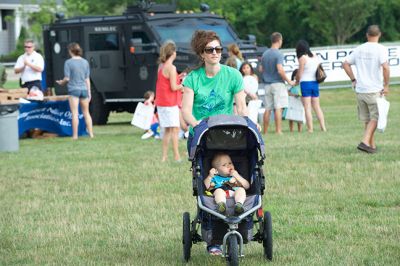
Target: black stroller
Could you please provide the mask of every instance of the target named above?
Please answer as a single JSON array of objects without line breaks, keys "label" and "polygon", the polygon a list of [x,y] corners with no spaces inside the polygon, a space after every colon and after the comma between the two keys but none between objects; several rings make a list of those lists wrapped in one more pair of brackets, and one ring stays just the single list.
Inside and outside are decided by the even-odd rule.
[{"label": "black stroller", "polygon": [[[216,115],[202,121],[194,130],[193,138],[189,139],[189,158],[192,162],[193,184],[193,195],[197,197],[197,213],[195,219],[191,222],[189,212],[183,213],[183,255],[185,262],[190,259],[192,244],[205,241],[209,244],[222,244],[222,256],[226,258],[228,265],[239,265],[239,257],[243,257],[243,245],[251,241],[256,241],[263,244],[265,259],[272,260],[273,254],[272,231],[272,220],[269,211],[263,212],[262,205],[262,197],[265,187],[265,179],[262,168],[265,157],[263,140],[255,124],[249,118],[231,115]],[[241,176],[249,181],[250,187],[246,192],[246,200],[244,204],[244,212],[238,216],[234,215],[234,198],[227,198],[227,210],[225,215],[216,211],[217,207],[214,198],[206,195],[203,181],[207,176],[210,169],[213,156],[218,152],[223,152],[229,154],[237,170]],[[201,235],[197,233],[201,224]],[[257,232],[252,232],[255,227]]]}]

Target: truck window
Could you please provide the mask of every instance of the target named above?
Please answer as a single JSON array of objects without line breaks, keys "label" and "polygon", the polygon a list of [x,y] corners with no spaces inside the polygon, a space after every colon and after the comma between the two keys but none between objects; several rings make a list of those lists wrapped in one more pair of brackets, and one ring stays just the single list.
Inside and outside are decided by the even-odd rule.
[{"label": "truck window", "polygon": [[[145,32],[135,31],[133,33],[132,31],[132,36],[131,38],[136,42],[134,43],[143,44],[150,44],[151,42],[148,36]],[[153,49],[153,47],[150,47],[144,46],[139,49],[141,49],[145,51],[149,51]]]},{"label": "truck window", "polygon": [[194,31],[199,29],[206,30],[211,30],[216,32],[221,39],[223,44],[227,44],[235,42],[235,39],[230,29],[228,24],[212,21],[208,22],[197,20],[195,21],[183,21],[171,22],[163,24],[155,25],[155,29],[161,38],[163,42],[169,39],[173,40],[177,43],[190,43]]},{"label": "truck window", "polygon": [[119,45],[118,34],[116,33],[97,33],[95,34],[89,34],[89,50],[92,51],[117,50],[119,50]]},{"label": "truck window", "polygon": [[150,43],[150,40],[145,32],[132,32],[132,39],[141,39],[141,43],[146,44]]}]

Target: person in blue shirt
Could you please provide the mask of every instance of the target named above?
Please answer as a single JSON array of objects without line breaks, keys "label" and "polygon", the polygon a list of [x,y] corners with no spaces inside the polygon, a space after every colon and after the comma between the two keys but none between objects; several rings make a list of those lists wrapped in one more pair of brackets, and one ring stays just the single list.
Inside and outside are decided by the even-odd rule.
[{"label": "person in blue shirt", "polygon": [[217,204],[217,210],[221,213],[225,213],[226,209],[226,198],[230,197],[234,197],[235,201],[235,213],[240,214],[244,212],[243,205],[246,198],[246,191],[250,186],[249,182],[240,175],[235,169],[231,159],[229,155],[224,153],[217,153],[214,157],[212,161],[212,167],[209,172],[209,175],[205,178],[204,183],[207,190],[212,193],[214,197]]},{"label": "person in blue shirt", "polygon": [[68,51],[71,58],[65,61],[64,66],[64,78],[61,80],[56,80],[56,83],[62,86],[67,85],[69,98],[69,103],[72,116],[72,139],[77,141],[78,137],[79,114],[78,109],[79,105],[80,105],[84,118],[87,130],[90,138],[94,138],[93,132],[92,119],[89,110],[89,105],[91,98],[90,66],[87,60],[82,57],[83,51],[78,43],[70,43],[68,46]]}]

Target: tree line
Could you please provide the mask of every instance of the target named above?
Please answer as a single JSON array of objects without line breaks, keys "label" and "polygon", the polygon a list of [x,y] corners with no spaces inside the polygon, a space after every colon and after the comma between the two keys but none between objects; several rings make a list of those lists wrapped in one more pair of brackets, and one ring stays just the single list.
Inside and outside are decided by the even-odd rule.
[{"label": "tree line", "polygon": [[[284,38],[283,48],[294,48],[299,39],[305,39],[313,46],[320,46],[339,45],[364,42],[367,26],[373,24],[378,24],[383,32],[381,41],[388,42],[400,40],[400,0],[395,0],[271,0],[155,0],[151,2],[164,3],[175,2],[178,10],[192,10],[200,13],[200,3],[207,3],[210,7],[210,11],[226,18],[243,39],[250,33],[256,36],[258,45],[270,46],[269,36],[277,30],[282,33]],[[97,0],[95,5],[92,0],[63,0],[63,6],[56,6],[56,0],[24,0],[28,3],[40,3],[40,9],[33,13],[26,13],[30,26],[28,34],[35,39],[42,43],[42,25],[55,22],[55,12],[63,12],[67,18],[76,16],[97,15],[115,15],[122,14],[127,6],[146,1],[124,0]]]},{"label": "tree line", "polygon": [[[210,11],[225,17],[240,35],[243,39],[247,34],[256,35],[259,45],[270,45],[269,37],[272,32],[279,31],[284,35],[284,47],[294,47],[298,39],[306,39],[313,46],[339,45],[364,42],[366,29],[370,24],[379,24],[383,33],[382,41],[400,41],[400,0],[394,0],[283,0],[176,0],[178,10],[190,10],[199,11],[200,3],[207,3],[210,7]],[[63,0],[68,16],[94,14],[121,14],[127,5],[136,3],[131,0],[97,0],[94,6],[91,0]],[[158,0],[157,3],[171,3],[171,0]]]},{"label": "tree line", "polygon": [[[210,2],[211,9],[227,18],[242,37],[249,33],[256,35],[258,42],[264,45],[270,45],[269,37],[272,32],[279,31],[284,35],[284,47],[294,47],[299,39],[305,39],[313,46],[337,45],[364,42],[366,29],[371,24],[379,24],[383,33],[382,41],[400,41],[400,0],[305,0],[253,0],[249,1],[243,0],[215,0]],[[202,2],[198,1],[180,1],[182,8],[196,7],[194,2]]]}]

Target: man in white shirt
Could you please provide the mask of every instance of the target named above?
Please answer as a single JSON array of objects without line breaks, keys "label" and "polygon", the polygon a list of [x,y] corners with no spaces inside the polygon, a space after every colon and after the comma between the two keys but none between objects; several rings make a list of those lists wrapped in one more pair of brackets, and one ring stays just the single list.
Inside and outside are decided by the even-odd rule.
[{"label": "man in white shirt", "polygon": [[[357,147],[360,150],[367,153],[376,153],[376,146],[374,140],[374,136],[377,126],[379,115],[377,107],[376,99],[382,95],[387,95],[389,91],[389,85],[390,71],[388,61],[388,56],[387,49],[382,45],[378,43],[381,35],[381,31],[377,25],[370,25],[366,33],[367,42],[359,46],[347,57],[343,63],[343,67],[346,73],[352,81],[352,85],[356,92],[358,105],[358,113],[359,119],[365,123],[365,129],[362,141]],[[355,65],[357,72],[355,76],[350,65]]]},{"label": "man in white shirt", "polygon": [[25,53],[18,57],[17,61],[14,67],[14,72],[17,74],[21,73],[21,81],[22,87],[30,89],[34,86],[42,90],[41,82],[42,78],[42,72],[44,69],[44,59],[40,54],[35,51],[35,46],[33,40],[25,40],[24,45]]}]

